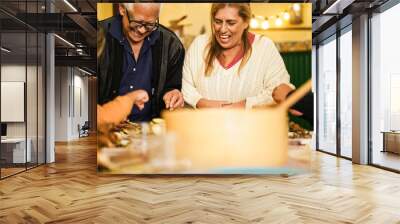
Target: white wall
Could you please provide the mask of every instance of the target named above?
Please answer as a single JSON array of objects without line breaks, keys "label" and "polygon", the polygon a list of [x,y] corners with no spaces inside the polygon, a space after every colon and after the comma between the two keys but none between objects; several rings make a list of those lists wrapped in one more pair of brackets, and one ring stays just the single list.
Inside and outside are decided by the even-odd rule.
[{"label": "white wall", "polygon": [[73,84],[74,88],[73,96],[74,102],[73,115],[72,132],[73,136],[78,136],[78,130],[77,128],[78,124],[83,125],[85,121],[88,121],[88,80],[87,76],[83,77],[81,72],[79,70],[75,69],[74,71],[75,75],[74,76],[74,80]]},{"label": "white wall", "polygon": [[78,69],[70,67],[56,67],[55,71],[56,77],[55,106],[55,124],[56,126],[55,141],[68,141],[76,139],[79,137],[78,128],[78,124],[83,125],[88,119],[88,78],[81,72]]},{"label": "white wall", "polygon": [[68,112],[69,104],[68,102],[69,98],[68,94],[69,82],[69,69],[66,67],[56,67],[55,70],[55,141],[68,141],[68,124],[69,110]]}]

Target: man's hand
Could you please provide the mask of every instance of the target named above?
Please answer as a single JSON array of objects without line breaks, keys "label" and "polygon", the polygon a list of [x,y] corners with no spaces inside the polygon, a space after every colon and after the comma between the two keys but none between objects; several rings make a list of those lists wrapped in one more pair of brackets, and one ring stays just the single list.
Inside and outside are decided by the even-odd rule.
[{"label": "man's hand", "polygon": [[141,110],[144,108],[144,104],[149,101],[149,97],[146,91],[144,90],[136,90],[131,92],[127,94],[132,100],[135,105]]},{"label": "man's hand", "polygon": [[280,85],[276,87],[273,91],[272,96],[274,100],[276,103],[280,103],[285,100],[288,94],[293,90],[289,85],[285,84],[280,84]]},{"label": "man's hand", "polygon": [[163,99],[165,103],[166,107],[166,109],[173,110],[177,108],[182,107],[184,106],[184,102],[183,95],[179,90],[175,89],[164,94]]}]

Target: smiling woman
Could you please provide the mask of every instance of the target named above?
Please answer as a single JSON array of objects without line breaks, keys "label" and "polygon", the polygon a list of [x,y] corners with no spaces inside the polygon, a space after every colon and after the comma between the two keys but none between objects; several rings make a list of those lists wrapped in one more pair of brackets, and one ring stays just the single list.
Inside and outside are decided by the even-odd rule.
[{"label": "smiling woman", "polygon": [[[249,4],[244,3],[242,4],[213,4],[211,10],[212,32],[214,36],[209,43],[209,50],[207,54],[205,74],[209,76],[213,67],[213,62],[217,56],[224,66],[224,67],[228,67],[229,63],[239,51],[243,54],[243,59],[239,68],[239,72],[242,67],[246,63],[251,52],[251,46],[249,42],[248,36],[249,24],[251,13]],[[232,7],[226,7],[230,5]]]},{"label": "smiling woman", "polygon": [[194,40],[186,55],[183,70],[182,92],[186,103],[195,108],[214,108],[218,107],[237,108],[248,108],[268,104],[275,103],[272,93],[277,86],[289,86],[288,91],[293,88],[289,81],[289,76],[281,57],[273,42],[266,37],[249,32],[249,23],[252,14],[249,3],[216,3],[211,5],[211,36],[201,35]]}]

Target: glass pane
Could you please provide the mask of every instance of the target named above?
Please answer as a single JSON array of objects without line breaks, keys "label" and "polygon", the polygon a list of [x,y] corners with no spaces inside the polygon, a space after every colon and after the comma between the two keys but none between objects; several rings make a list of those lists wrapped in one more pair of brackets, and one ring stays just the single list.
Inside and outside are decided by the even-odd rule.
[{"label": "glass pane", "polygon": [[38,66],[37,68],[38,60],[38,52],[37,45],[38,37],[36,32],[27,33],[28,43],[28,51],[27,74],[27,100],[26,98],[27,104],[27,141],[30,146],[30,157],[31,157],[28,161],[28,168],[32,167],[37,165],[37,159],[38,155],[37,153],[38,147],[37,141],[38,123],[37,114],[38,116],[37,106],[38,100],[37,102],[38,97],[37,93],[38,89],[38,76]]},{"label": "glass pane", "polygon": [[316,79],[317,70],[316,72],[317,66],[317,52],[316,47],[314,44],[312,47],[312,84],[313,88],[312,90],[314,95],[313,106],[313,115],[314,113],[313,124],[314,124],[312,138],[312,149],[316,150],[316,111],[317,107],[316,96],[316,90],[317,82],[316,84],[317,77]]},{"label": "glass pane", "polygon": [[[37,92],[38,88],[37,84],[38,66],[37,68],[38,60],[38,35],[36,30],[28,29],[27,32],[27,80],[26,84],[27,88],[27,100],[26,98],[27,106],[27,140],[31,152],[30,156],[30,160],[27,164],[28,169],[37,165],[37,157],[38,155],[37,150],[38,142],[37,144],[38,121],[37,117],[38,113],[37,106],[38,102],[37,99],[38,97]],[[36,1],[31,2],[27,2],[26,15],[27,20],[36,25],[38,17],[33,15],[38,12],[38,5]]]},{"label": "glass pane", "polygon": [[351,158],[352,156],[352,34],[351,30],[340,37],[340,62],[341,74],[340,81],[340,109],[341,131],[341,155]]},{"label": "glass pane", "polygon": [[[3,127],[2,135],[6,132],[3,137],[0,152],[0,157],[1,177],[3,177],[25,170],[25,167],[32,167],[44,162],[44,131],[45,119],[44,108],[45,90],[43,69],[45,62],[45,54],[44,50],[45,42],[45,37],[32,27],[22,21],[27,21],[32,24],[36,24],[38,21],[31,21],[38,18],[35,14],[44,12],[44,0],[38,1],[12,0],[1,0],[0,7],[11,13],[7,14],[0,12],[1,26],[0,30],[1,36],[2,56],[1,61],[2,103],[1,112],[8,115],[2,117]],[[2,100],[5,96],[6,100]]]},{"label": "glass pane", "polygon": [[[26,142],[26,132],[25,105],[26,83],[26,33],[21,30],[13,31],[2,29],[1,38],[1,65],[1,120],[5,130],[1,142],[1,155],[2,177],[8,176],[25,170],[26,162],[31,160],[30,141]],[[8,27],[11,25],[6,22],[1,25]],[[5,14],[1,14],[0,17],[4,18],[8,18]],[[9,23],[13,23],[11,18],[9,18]]]},{"label": "glass pane", "polygon": [[398,61],[398,54],[400,47],[398,40],[400,37],[400,33],[392,27],[397,27],[397,24],[400,19],[400,5],[397,5],[392,8],[380,14],[375,15],[371,20],[372,30],[372,78],[371,82],[372,88],[371,110],[372,130],[372,163],[393,169],[400,170],[400,119],[399,102],[398,97],[400,93],[400,64]]},{"label": "glass pane", "polygon": [[336,41],[335,39],[319,47],[318,52],[318,96],[319,104],[318,113],[319,117],[318,122],[319,127],[318,136],[318,143],[319,149],[328,152],[332,153],[336,153]]}]

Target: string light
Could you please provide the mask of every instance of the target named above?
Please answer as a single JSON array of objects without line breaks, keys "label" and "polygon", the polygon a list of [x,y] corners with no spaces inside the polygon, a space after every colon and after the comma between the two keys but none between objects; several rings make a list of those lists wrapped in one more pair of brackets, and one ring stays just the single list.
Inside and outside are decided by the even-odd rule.
[{"label": "string light", "polygon": [[262,29],[267,30],[265,29],[269,29],[270,25],[268,20],[264,20],[266,21],[263,21],[261,25]]},{"label": "string light", "polygon": [[293,11],[297,12],[301,10],[301,4],[297,3],[294,3],[289,9],[279,13],[279,14],[274,16],[266,17],[252,15],[252,17],[250,21],[250,28],[253,29],[261,29],[266,30],[272,27],[269,21],[273,22],[273,27],[282,27],[284,23],[288,22],[291,18],[291,12]]},{"label": "string light", "polygon": [[254,29],[258,28],[259,24],[257,20],[258,19],[252,18],[250,22],[250,26],[253,30]]},{"label": "string light", "polygon": [[296,3],[294,4],[293,5],[293,10],[296,11],[300,11],[301,6],[299,5],[301,4]]},{"label": "string light", "polygon": [[279,27],[282,26],[283,22],[281,18],[278,16],[277,17],[275,21],[275,25]]},{"label": "string light", "polygon": [[283,16],[284,20],[288,21],[290,19],[290,15],[288,11],[285,11],[283,14]]}]

